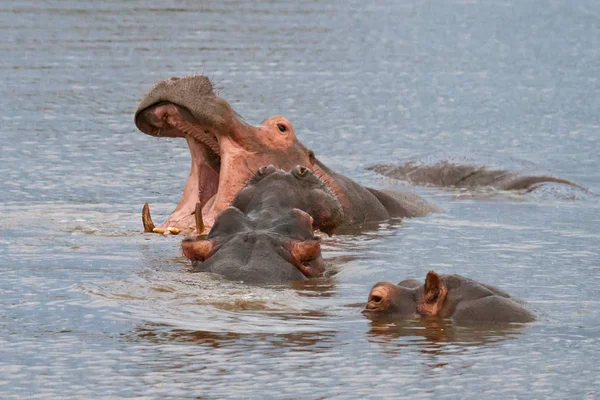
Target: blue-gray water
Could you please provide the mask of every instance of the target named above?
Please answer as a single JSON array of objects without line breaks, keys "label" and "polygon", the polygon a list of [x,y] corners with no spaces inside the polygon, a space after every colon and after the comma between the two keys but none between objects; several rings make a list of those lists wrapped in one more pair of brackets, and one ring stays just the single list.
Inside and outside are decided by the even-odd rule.
[{"label": "blue-gray water", "polygon": [[[4,399],[41,398],[387,398],[407,396],[418,398],[594,398],[600,395],[600,254],[600,204],[592,195],[570,201],[548,189],[532,196],[479,199],[458,192],[415,188],[447,212],[381,227],[379,231],[327,240],[324,252],[334,277],[283,288],[256,288],[187,272],[177,238],[141,234],[140,207],[149,200],[156,220],[162,220],[176,204],[189,170],[189,153],[184,140],[153,139],[137,131],[131,119],[138,100],[160,78],[205,72],[222,87],[221,93],[247,120],[256,123],[273,114],[290,118],[300,139],[333,168],[367,185],[404,189],[403,185],[364,170],[368,165],[436,155],[484,157],[548,171],[600,192],[600,4],[596,1],[489,1],[317,2],[161,1],[97,2],[4,0],[0,5],[0,217],[0,397]],[[380,325],[369,322],[359,312],[373,282],[424,276],[430,268],[442,273],[458,273],[498,286],[529,303],[541,317],[531,326],[500,329],[429,325]]]}]

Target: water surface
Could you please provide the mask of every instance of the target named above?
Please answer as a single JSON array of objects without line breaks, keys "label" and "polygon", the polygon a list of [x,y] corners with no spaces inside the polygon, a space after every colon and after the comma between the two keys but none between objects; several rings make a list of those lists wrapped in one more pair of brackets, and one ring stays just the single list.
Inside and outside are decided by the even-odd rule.
[{"label": "water surface", "polygon": [[[443,214],[381,225],[378,230],[326,239],[324,250],[332,276],[304,284],[260,288],[189,272],[177,238],[142,234],[140,215],[142,203],[150,201],[156,221],[165,218],[177,202],[189,170],[189,153],[184,140],[155,139],[137,132],[132,120],[137,101],[160,78],[205,72],[222,88],[220,93],[251,123],[279,114],[290,118],[300,139],[328,165],[362,183],[381,188],[406,189],[405,184],[375,175],[364,168],[375,163],[427,158],[471,157],[555,173],[600,193],[600,81],[600,5],[594,1],[553,1],[315,2],[163,1],[99,2],[7,0],[0,5],[0,127],[0,213],[3,223],[0,236],[0,398],[381,398],[403,396],[418,398],[505,398],[510,397],[595,398],[600,390],[600,305],[597,282],[600,275],[600,205],[592,195],[569,201],[556,186],[529,196],[472,196],[468,193],[422,188],[413,189],[445,210]],[[373,282],[424,276],[431,268],[441,273],[459,273],[500,287],[533,306],[541,320],[525,327],[477,328],[435,323],[376,324],[359,313]]]}]

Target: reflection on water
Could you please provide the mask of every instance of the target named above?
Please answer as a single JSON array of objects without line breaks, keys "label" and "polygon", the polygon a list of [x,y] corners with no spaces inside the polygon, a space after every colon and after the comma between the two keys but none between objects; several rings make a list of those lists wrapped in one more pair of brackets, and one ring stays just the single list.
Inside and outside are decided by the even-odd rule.
[{"label": "reflection on water", "polygon": [[[204,72],[215,80],[223,96],[252,124],[274,114],[289,117],[300,140],[331,168],[371,187],[406,191],[407,184],[375,175],[364,167],[378,163],[396,163],[430,154],[444,154],[444,160],[463,155],[489,154],[502,168],[517,164],[526,172],[547,171],[600,192],[598,154],[600,121],[598,88],[599,8],[598,1],[507,2],[343,2],[171,2],[150,6],[135,2],[97,2],[8,0],[0,3],[0,107],[1,220],[0,241],[0,398],[349,398],[430,397],[499,398],[594,398],[600,387],[600,303],[598,297],[600,206],[596,197],[549,185],[524,195],[413,189],[446,212],[428,217],[367,226],[322,240],[329,274],[322,279],[282,286],[250,286],[206,274],[192,274],[180,250],[180,238],[142,234],[141,207],[148,200],[157,220],[163,220],[177,202],[189,171],[189,152],[184,140],[153,139],[136,131],[132,118],[138,99],[160,78]],[[443,322],[373,323],[359,313],[370,288],[376,281],[421,278],[430,270],[458,274],[496,285],[540,310],[545,317],[526,327],[464,327]]]},{"label": "reflection on water", "polygon": [[151,342],[157,344],[178,343],[176,342],[188,343],[211,348],[236,348],[240,353],[254,351],[253,346],[257,346],[263,349],[280,350],[291,349],[304,352],[320,352],[335,345],[335,331],[305,332],[300,332],[281,334],[245,334],[229,332],[191,331],[174,329],[170,326],[146,325],[137,329],[129,339],[144,342]]},{"label": "reflection on water", "polygon": [[429,349],[423,352],[429,353],[433,350],[443,350],[445,346],[478,346],[516,338],[526,330],[526,325],[515,324],[497,325],[492,324],[464,325],[457,325],[449,320],[431,318],[414,321],[391,321],[379,320],[371,321],[368,334],[373,341],[386,346],[386,352],[393,351],[393,346],[404,347],[416,342]]}]

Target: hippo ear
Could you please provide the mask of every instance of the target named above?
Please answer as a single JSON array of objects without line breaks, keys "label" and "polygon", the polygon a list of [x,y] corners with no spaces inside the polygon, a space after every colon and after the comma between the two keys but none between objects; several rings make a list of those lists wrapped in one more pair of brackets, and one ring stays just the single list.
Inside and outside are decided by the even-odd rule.
[{"label": "hippo ear", "polygon": [[315,237],[315,239],[307,240],[290,240],[285,243],[284,246],[289,252],[289,257],[286,257],[289,262],[295,266],[307,277],[317,277],[322,275],[324,268],[323,262],[320,258],[321,251],[320,244],[320,238]]},{"label": "hippo ear", "polygon": [[212,253],[214,248],[214,244],[212,240],[197,240],[187,239],[182,242],[182,249],[185,256],[189,259],[193,261],[197,260],[202,261],[206,260]]},{"label": "hippo ear", "polygon": [[301,262],[310,261],[315,259],[319,256],[321,251],[320,244],[320,238],[315,237],[315,239],[302,241],[298,240],[293,240],[289,242],[286,246],[295,260],[296,261]]},{"label": "hippo ear", "polygon": [[291,215],[298,221],[302,224],[306,225],[311,227],[311,230],[315,228],[313,224],[314,224],[314,220],[312,216],[302,210],[297,208],[293,208],[291,211]]},{"label": "hippo ear", "polygon": [[[297,208],[292,209],[292,214],[298,217],[304,213],[309,219],[313,230],[319,229],[320,231],[325,233],[329,236],[331,236],[334,229],[340,225],[343,217],[343,211],[337,199],[326,196],[320,191],[313,191],[310,196],[314,202],[311,206],[311,208],[308,213]],[[300,218],[307,220],[306,216],[305,218]]]},{"label": "hippo ear", "polygon": [[419,297],[417,309],[420,313],[427,316],[437,315],[443,304],[447,293],[447,288],[439,275],[433,271],[429,271],[426,278],[422,296]]}]

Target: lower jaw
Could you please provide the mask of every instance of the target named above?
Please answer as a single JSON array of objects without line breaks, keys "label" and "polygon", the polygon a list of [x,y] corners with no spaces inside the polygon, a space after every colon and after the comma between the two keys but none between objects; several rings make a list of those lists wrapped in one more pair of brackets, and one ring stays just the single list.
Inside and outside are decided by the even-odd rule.
[{"label": "lower jaw", "polygon": [[196,212],[192,213],[188,212],[181,212],[175,211],[161,224],[156,227],[152,230],[154,233],[165,234],[193,233],[200,234],[207,234],[214,223],[214,200],[216,196],[215,194],[202,209],[200,218],[196,218]]},{"label": "lower jaw", "polygon": [[[173,233],[177,230],[185,232],[196,232],[200,234],[204,233],[213,225],[213,205],[217,194],[220,177],[220,165],[214,165],[214,162],[208,161],[214,156],[206,145],[187,135],[186,137],[192,160],[189,176],[183,191],[182,197],[173,213],[157,228]],[[199,219],[196,214],[199,214]]]},{"label": "lower jaw", "polygon": [[[151,220],[149,207],[144,206],[143,217],[145,232],[152,232],[162,234],[196,233],[200,234],[207,233],[214,222],[214,202],[217,196],[220,168],[207,160],[210,156],[207,146],[190,137],[186,137],[192,160],[189,176],[187,180],[180,199],[175,209],[163,223],[155,227]],[[200,214],[200,218],[196,218],[196,214]]]}]

